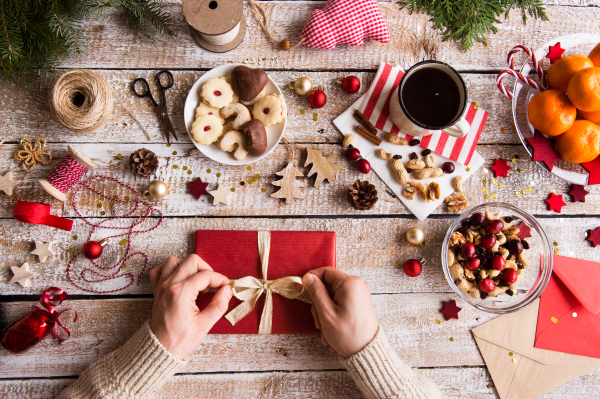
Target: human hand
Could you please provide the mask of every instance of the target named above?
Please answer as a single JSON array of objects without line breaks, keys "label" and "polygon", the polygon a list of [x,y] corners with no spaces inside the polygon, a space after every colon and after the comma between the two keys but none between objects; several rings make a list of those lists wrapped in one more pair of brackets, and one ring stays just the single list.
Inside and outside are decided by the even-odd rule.
[{"label": "human hand", "polygon": [[[166,261],[149,272],[150,279],[155,299],[150,322],[150,327],[161,344],[172,354],[179,359],[183,360],[198,348],[209,331],[228,309],[228,303],[232,296],[232,291],[227,277],[212,271],[212,268],[197,255],[193,254],[182,260],[171,255]],[[200,292],[207,292],[209,288],[219,288],[212,300],[203,311],[196,306],[196,298]]]},{"label": "human hand", "polygon": [[303,282],[313,302],[312,311],[316,327],[321,330],[321,340],[324,345],[329,345],[331,352],[336,352],[347,358],[359,352],[374,338],[378,331],[378,324],[371,301],[370,288],[360,277],[352,276],[330,267],[324,267],[311,271],[303,276]]}]

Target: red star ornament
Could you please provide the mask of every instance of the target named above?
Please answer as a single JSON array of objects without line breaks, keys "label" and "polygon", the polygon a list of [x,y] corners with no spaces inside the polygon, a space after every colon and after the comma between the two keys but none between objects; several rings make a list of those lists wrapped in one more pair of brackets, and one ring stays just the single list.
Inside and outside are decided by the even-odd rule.
[{"label": "red star ornament", "polygon": [[206,189],[209,184],[208,183],[204,183],[200,178],[197,178],[196,180],[189,183],[190,184],[190,188],[189,193],[193,194],[196,198],[197,199],[198,199],[203,195],[208,195],[208,193]]},{"label": "red star ornament", "polygon": [[555,161],[562,159],[555,149],[554,141],[545,136],[539,131],[535,130],[534,137],[526,139],[533,149],[532,161],[543,161],[551,172]]},{"label": "red star ornament", "polygon": [[495,173],[495,177],[504,176],[502,177],[507,177],[507,175],[508,171],[512,169],[507,163],[506,159],[501,160],[497,159],[495,159],[494,167],[493,165],[491,168]]},{"label": "red star ornament", "polygon": [[546,57],[547,58],[549,59],[551,64],[552,64],[562,57],[562,55],[565,51],[565,49],[561,48],[561,42],[556,42],[558,43],[554,46],[549,46],[549,52]]},{"label": "red star ornament", "polygon": [[573,202],[586,202],[586,195],[589,194],[589,191],[585,190],[584,186],[573,184],[571,190],[569,193],[573,200]]},{"label": "red star ornament", "polygon": [[531,229],[526,223],[522,222],[519,225],[513,226],[519,229],[519,233],[515,234],[518,237],[522,240],[532,237],[531,233]]},{"label": "red star ornament", "polygon": [[588,162],[580,164],[589,172],[588,185],[593,185],[600,184],[600,156],[593,160],[593,161]]},{"label": "red star ornament", "polygon": [[599,245],[600,243],[600,227],[599,227],[594,230],[588,230],[589,236],[587,239],[589,241],[593,243],[591,244],[595,247]]},{"label": "red star ornament", "polygon": [[442,302],[444,303],[444,307],[441,311],[441,313],[445,314],[446,318],[446,320],[452,319],[453,318],[458,319],[458,313],[463,309],[458,307],[457,308],[455,300],[453,300],[448,302]]},{"label": "red star ornament", "polygon": [[546,200],[549,206],[549,211],[555,211],[559,213],[561,213],[561,208],[567,204],[563,201],[563,199],[562,195],[557,195],[554,193],[550,193],[550,198]]}]

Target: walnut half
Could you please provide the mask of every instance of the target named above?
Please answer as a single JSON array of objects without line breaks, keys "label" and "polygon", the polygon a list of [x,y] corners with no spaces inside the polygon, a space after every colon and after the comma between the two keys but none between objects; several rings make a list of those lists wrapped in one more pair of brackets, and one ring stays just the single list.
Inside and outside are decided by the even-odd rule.
[{"label": "walnut half", "polygon": [[447,202],[448,210],[452,212],[459,211],[465,209],[468,205],[468,203],[466,197],[461,193],[456,193],[446,198],[445,200],[446,204]]}]

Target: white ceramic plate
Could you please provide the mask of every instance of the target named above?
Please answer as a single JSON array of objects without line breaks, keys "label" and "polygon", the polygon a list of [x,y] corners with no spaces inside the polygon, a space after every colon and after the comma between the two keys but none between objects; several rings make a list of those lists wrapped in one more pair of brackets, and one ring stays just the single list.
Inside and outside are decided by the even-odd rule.
[{"label": "white ceramic plate", "polygon": [[[223,164],[230,165],[246,165],[258,161],[272,152],[283,137],[287,121],[287,117],[281,122],[266,128],[268,140],[267,149],[262,155],[258,156],[249,155],[245,158],[241,160],[236,160],[231,153],[220,150],[215,143],[208,145],[202,145],[195,142],[191,134],[191,127],[195,119],[196,109],[202,101],[200,94],[202,85],[210,78],[219,77],[230,77],[234,68],[243,64],[228,64],[213,69],[207,72],[199,78],[192,87],[186,99],[184,110],[184,118],[187,132],[190,136],[191,140],[201,152],[209,158]],[[283,95],[278,86],[269,77],[266,89],[266,94],[276,94],[280,95],[284,102]]]}]

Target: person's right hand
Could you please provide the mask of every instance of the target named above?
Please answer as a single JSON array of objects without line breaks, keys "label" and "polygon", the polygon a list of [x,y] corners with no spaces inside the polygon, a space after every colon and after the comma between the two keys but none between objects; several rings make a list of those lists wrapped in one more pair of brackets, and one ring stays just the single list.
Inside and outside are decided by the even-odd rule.
[{"label": "person's right hand", "polygon": [[328,345],[331,350],[347,358],[359,352],[374,338],[378,331],[378,324],[371,301],[370,288],[360,277],[352,276],[330,267],[324,267],[308,272],[303,278],[303,283],[313,302],[312,311],[316,327],[321,330],[321,340],[324,345]]}]

